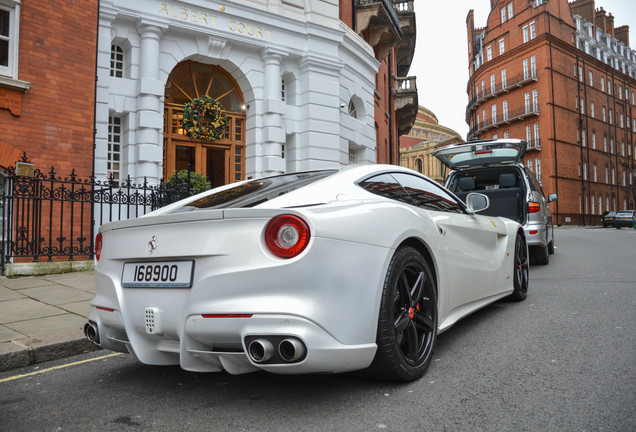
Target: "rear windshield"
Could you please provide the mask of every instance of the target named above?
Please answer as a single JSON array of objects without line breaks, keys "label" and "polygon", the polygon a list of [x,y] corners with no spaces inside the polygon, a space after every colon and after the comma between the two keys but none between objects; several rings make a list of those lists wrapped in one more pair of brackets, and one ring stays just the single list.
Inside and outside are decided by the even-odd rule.
[{"label": "rear windshield", "polygon": [[176,213],[200,210],[228,208],[246,208],[253,207],[334,174],[338,170],[315,171],[280,175],[251,181],[216,192],[174,209],[169,213]]}]

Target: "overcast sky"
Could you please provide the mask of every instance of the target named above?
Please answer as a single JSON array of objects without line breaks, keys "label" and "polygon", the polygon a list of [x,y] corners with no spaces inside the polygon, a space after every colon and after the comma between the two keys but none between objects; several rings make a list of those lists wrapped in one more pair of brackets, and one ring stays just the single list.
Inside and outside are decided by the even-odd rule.
[{"label": "overcast sky", "polygon": [[[414,0],[416,16],[417,34],[415,55],[408,76],[417,76],[419,104],[433,111],[441,124],[456,131],[465,139],[469,128],[465,121],[465,110],[468,100],[466,90],[468,75],[468,59],[466,17],[470,9],[474,9],[475,19],[475,27],[485,27],[490,9],[490,0],[449,0],[445,1],[427,0]],[[614,26],[630,25],[630,47],[636,49],[636,0],[595,0],[595,8],[602,7],[615,17]]]}]

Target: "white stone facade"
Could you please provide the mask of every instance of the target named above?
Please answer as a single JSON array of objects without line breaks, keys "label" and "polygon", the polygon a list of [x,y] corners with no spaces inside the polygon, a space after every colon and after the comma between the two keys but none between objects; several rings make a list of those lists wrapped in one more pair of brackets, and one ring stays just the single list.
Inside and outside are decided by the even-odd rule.
[{"label": "white stone facade", "polygon": [[[339,21],[338,0],[233,1],[221,3],[205,0],[175,1],[143,0],[101,0],[99,23],[97,71],[98,78],[96,128],[95,170],[97,178],[107,178],[109,116],[116,115],[122,118],[121,179],[129,175],[133,182],[158,182],[163,176],[164,92],[168,76],[176,65],[186,59],[222,67],[236,80],[244,96],[246,109],[245,178],[280,173],[347,165],[353,148],[358,163],[375,163],[374,91],[378,63],[369,44]],[[117,44],[123,48],[125,60],[122,78],[110,76],[111,44]],[[350,102],[355,108],[356,118],[349,115]],[[285,100],[280,96],[283,79],[285,83]],[[280,151],[281,145],[285,146],[284,157]]]}]

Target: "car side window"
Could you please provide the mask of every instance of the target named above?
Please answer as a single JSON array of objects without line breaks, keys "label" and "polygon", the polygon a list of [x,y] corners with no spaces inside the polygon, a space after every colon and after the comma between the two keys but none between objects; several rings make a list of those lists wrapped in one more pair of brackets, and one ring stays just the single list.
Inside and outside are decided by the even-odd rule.
[{"label": "car side window", "polygon": [[416,206],[429,210],[438,211],[460,213],[464,213],[463,208],[459,202],[451,195],[438,185],[431,181],[414,175],[403,173],[392,173],[395,178],[410,195]]},{"label": "car side window", "polygon": [[544,194],[540,185],[536,178],[532,172],[526,172],[530,181],[531,186],[531,190],[540,192],[542,196]]},{"label": "car side window", "polygon": [[387,173],[378,175],[362,181],[358,183],[359,186],[372,193],[391,199],[410,204],[413,204],[409,194],[404,189],[392,175]]}]

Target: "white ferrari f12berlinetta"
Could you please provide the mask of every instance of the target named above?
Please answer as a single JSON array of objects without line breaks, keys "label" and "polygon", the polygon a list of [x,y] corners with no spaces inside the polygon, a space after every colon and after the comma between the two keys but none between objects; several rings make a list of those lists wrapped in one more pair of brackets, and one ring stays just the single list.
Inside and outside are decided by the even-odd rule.
[{"label": "white ferrari f12berlinetta", "polygon": [[388,165],[358,165],[340,169],[300,172],[240,182],[216,188],[167,206],[139,218],[102,224],[95,241],[97,290],[85,330],[87,337],[105,349],[134,354],[143,364],[178,365],[189,371],[226,371],[234,375],[261,370],[282,374],[331,373],[362,370],[385,380],[407,381],[421,377],[430,363],[437,335],[466,315],[500,299],[525,300],[528,287],[528,252],[523,228],[511,219],[478,215],[490,202],[484,194],[468,194],[465,203],[434,181],[409,169]]}]

